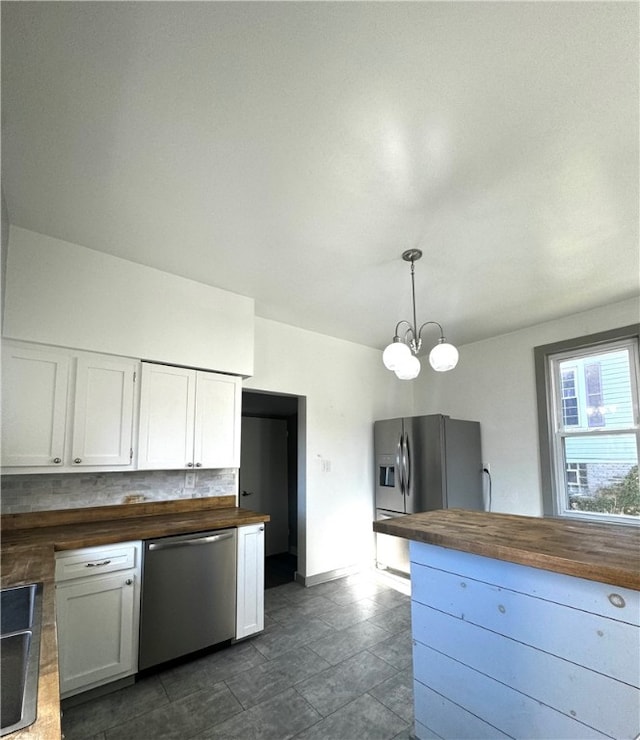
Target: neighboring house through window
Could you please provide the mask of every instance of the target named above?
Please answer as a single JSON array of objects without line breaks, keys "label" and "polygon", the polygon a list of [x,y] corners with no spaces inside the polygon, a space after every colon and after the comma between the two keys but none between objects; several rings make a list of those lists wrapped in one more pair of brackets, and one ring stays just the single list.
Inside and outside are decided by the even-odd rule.
[{"label": "neighboring house through window", "polygon": [[566,465],[566,470],[567,488],[569,494],[582,494],[588,492],[587,464],[583,463],[567,462]]},{"label": "neighboring house through window", "polygon": [[576,370],[574,367],[562,368],[561,374],[562,392],[562,406],[563,422],[564,426],[578,426],[579,422],[578,402],[576,384]]},{"label": "neighboring house through window", "polygon": [[638,457],[640,445],[639,410],[639,371],[638,342],[640,326],[635,326],[536,348],[535,352],[544,514],[616,521],[640,522],[640,491],[638,487]]},{"label": "neighboring house through window", "polygon": [[586,390],[587,418],[589,427],[600,427],[605,426],[602,387],[602,378],[601,361],[585,364],[585,380]]}]

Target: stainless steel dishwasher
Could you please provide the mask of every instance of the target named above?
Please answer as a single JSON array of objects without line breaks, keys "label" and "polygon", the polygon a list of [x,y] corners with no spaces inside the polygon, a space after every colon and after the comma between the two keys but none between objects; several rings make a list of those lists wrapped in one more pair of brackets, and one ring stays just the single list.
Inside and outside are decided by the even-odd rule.
[{"label": "stainless steel dishwasher", "polygon": [[235,634],[236,588],[236,554],[237,530],[233,528],[186,535],[173,536],[145,541],[143,564],[142,595],[140,626],[139,671],[167,661],[233,638]]}]

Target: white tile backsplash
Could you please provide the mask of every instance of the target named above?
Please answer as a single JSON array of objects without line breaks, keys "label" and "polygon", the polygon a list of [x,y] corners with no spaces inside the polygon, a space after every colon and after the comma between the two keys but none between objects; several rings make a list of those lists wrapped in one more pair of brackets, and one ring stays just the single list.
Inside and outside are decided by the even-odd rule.
[{"label": "white tile backsplash", "polygon": [[236,494],[238,469],[233,469],[197,470],[195,488],[185,488],[185,471],[136,471],[86,474],[76,473],[63,474],[5,475],[1,477],[1,512],[5,514],[112,505],[208,497]]}]

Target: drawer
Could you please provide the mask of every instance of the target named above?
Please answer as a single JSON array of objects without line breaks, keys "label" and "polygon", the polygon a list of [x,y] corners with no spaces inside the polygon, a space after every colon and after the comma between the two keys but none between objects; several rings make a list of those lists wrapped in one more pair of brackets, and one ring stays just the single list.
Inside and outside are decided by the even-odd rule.
[{"label": "drawer", "polygon": [[128,542],[115,545],[56,552],[55,581],[60,582],[134,568],[138,567],[141,549],[141,542]]}]

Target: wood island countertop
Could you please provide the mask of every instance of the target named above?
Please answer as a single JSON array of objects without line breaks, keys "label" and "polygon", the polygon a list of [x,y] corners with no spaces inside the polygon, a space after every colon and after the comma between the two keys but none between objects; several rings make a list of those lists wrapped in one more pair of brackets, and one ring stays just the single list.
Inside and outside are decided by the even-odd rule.
[{"label": "wood island countertop", "polygon": [[413,514],[374,522],[373,528],[376,532],[510,562],[640,591],[640,527],[632,525],[598,523],[557,518],[544,518],[454,509],[446,509]]},{"label": "wood island countertop", "polygon": [[30,726],[6,736],[7,740],[60,740],[61,735],[57,640],[55,616],[55,551],[97,546],[121,542],[269,522],[270,516],[236,507],[234,495],[202,499],[119,505],[102,507],[7,515],[0,517],[1,542],[0,553],[0,584],[2,588],[38,582],[43,583],[42,625],[37,714],[37,720]]}]

